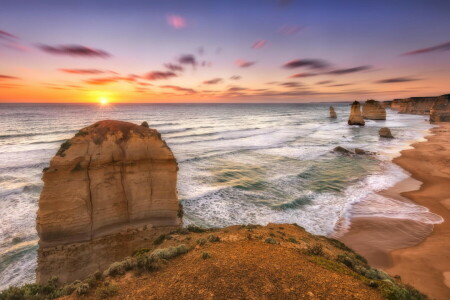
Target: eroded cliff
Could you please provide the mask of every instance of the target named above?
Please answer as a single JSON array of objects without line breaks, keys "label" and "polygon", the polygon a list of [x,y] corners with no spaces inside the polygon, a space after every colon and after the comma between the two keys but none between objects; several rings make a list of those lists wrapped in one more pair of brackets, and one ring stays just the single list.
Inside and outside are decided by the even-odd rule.
[{"label": "eroded cliff", "polygon": [[63,283],[86,276],[109,265],[111,262],[129,255],[145,241],[153,239],[164,231],[172,230],[180,225],[179,206],[176,189],[177,175],[177,163],[170,149],[162,139],[156,130],[126,122],[106,120],[98,122],[81,130],[72,138],[64,143],[44,171],[43,177],[44,185],[39,201],[39,207],[37,219],[37,230],[40,238],[38,256],[37,282],[44,282],[51,276],[58,276]]},{"label": "eroded cliff", "polygon": [[380,102],[373,100],[367,100],[364,104],[362,108],[362,114],[364,119],[379,120],[386,120],[386,111],[385,109]]}]

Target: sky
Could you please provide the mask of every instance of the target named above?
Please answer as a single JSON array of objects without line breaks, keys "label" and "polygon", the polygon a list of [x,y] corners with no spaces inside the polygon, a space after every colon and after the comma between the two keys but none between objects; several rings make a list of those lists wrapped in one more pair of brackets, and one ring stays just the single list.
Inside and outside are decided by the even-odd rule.
[{"label": "sky", "polygon": [[321,102],[375,99],[386,100],[416,96],[434,96],[450,93],[450,0],[380,0],[376,1],[332,0],[224,0],[218,1],[208,0],[136,0],[72,1],[50,0],[0,0],[0,102],[118,102],[122,103],[201,102],[217,103],[224,102]]}]

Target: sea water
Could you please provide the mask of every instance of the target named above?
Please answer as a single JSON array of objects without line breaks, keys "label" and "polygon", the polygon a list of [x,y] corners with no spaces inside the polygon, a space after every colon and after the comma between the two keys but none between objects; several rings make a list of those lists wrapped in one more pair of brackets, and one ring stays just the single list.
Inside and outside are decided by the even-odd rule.
[{"label": "sea water", "polygon": [[[0,289],[34,280],[38,239],[35,224],[39,194],[42,187],[41,173],[62,142],[72,137],[78,130],[99,120],[110,119],[139,123],[146,121],[161,133],[179,162],[178,187],[179,198],[184,208],[183,225],[193,224],[210,227],[219,227],[237,224],[297,223],[313,234],[332,235],[347,228],[351,222],[352,205],[369,197],[376,198],[373,206],[365,205],[366,211],[357,211],[362,215],[377,215],[395,218],[408,218],[427,223],[437,223],[443,220],[423,207],[382,197],[376,193],[408,177],[405,171],[391,162],[392,158],[399,155],[401,150],[409,148],[412,143],[423,140],[431,127],[426,116],[399,114],[389,110],[385,121],[366,121],[366,127],[347,126],[349,103],[334,104],[338,119],[329,119],[328,104],[311,104],[112,104],[104,106],[81,104],[0,104]],[[350,149],[359,148],[377,153],[373,155],[344,156],[332,151],[337,145]],[[396,139],[379,139],[378,130],[382,127],[389,127]]]}]

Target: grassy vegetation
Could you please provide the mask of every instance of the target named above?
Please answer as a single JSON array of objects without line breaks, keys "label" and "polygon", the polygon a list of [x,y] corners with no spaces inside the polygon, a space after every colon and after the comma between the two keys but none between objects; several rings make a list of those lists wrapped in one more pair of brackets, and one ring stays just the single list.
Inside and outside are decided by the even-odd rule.
[{"label": "grassy vegetation", "polygon": [[65,156],[65,151],[70,148],[71,144],[69,140],[68,140],[61,144],[61,145],[57,153],[55,154],[60,156],[63,157]]},{"label": "grassy vegetation", "polygon": [[204,259],[207,259],[211,257],[211,255],[207,252],[203,252],[201,256],[203,260]]},{"label": "grassy vegetation", "polygon": [[323,246],[320,244],[311,244],[313,245],[308,245],[305,251],[305,252],[307,255],[316,256],[324,256]]},{"label": "grassy vegetation", "polygon": [[116,286],[108,284],[100,287],[96,290],[95,294],[98,298],[102,299],[106,299],[111,297],[117,295],[118,291],[118,289]]},{"label": "grassy vegetation", "polygon": [[217,236],[212,234],[208,236],[207,239],[209,242],[220,242],[220,238]]},{"label": "grassy vegetation", "polygon": [[278,243],[275,239],[271,238],[267,238],[265,241],[265,243],[277,245],[275,244],[279,244]]},{"label": "grassy vegetation", "polygon": [[155,245],[159,245],[164,242],[165,238],[166,240],[166,236],[167,235],[163,234],[159,236],[153,241],[154,246]]}]

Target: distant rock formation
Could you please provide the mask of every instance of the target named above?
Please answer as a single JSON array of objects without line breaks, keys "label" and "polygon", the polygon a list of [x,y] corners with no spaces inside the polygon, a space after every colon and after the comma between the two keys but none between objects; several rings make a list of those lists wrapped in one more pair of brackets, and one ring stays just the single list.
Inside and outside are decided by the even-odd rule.
[{"label": "distant rock formation", "polygon": [[127,256],[161,234],[178,228],[181,222],[179,214],[180,209],[176,191],[177,173],[177,163],[172,152],[156,130],[126,122],[106,120],[98,122],[81,130],[72,138],[64,143],[43,173],[44,186],[39,201],[39,208],[37,216],[37,230],[40,237],[38,255],[37,282],[44,283],[52,276],[58,276],[61,282],[67,282],[84,277],[106,267],[112,262]]},{"label": "distant rock formation", "polygon": [[384,101],[382,102],[382,106],[385,108],[391,108],[392,102],[394,102],[390,100],[388,101]]},{"label": "distant rock formation", "polygon": [[337,115],[335,111],[333,106],[330,106],[329,110],[330,114],[330,118],[337,118]]},{"label": "distant rock formation", "polygon": [[400,113],[411,114],[428,115],[434,103],[437,99],[437,97],[410,97],[412,98],[398,99],[393,100],[391,105],[391,109],[396,110]]},{"label": "distant rock formation", "polygon": [[362,108],[362,114],[364,119],[379,120],[386,120],[386,111],[385,109],[380,102],[373,100],[367,100],[364,104]]},{"label": "distant rock formation", "polygon": [[430,122],[450,122],[450,94],[446,94],[448,95],[443,95],[437,98],[430,111]]},{"label": "distant rock formation", "polygon": [[379,132],[380,137],[387,138],[394,138],[392,134],[391,133],[390,129],[386,127],[384,127],[380,129]]},{"label": "distant rock formation", "polygon": [[355,125],[364,126],[365,124],[365,122],[361,114],[360,105],[361,104],[357,101],[354,101],[351,106],[350,116],[349,117],[348,121],[348,125]]}]

